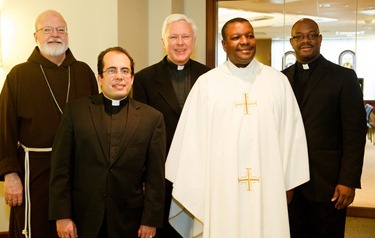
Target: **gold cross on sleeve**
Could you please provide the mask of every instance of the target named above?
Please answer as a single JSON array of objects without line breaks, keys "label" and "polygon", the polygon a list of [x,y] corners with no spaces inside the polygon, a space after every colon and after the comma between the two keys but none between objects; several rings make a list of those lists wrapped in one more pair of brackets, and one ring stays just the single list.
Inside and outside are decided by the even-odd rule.
[{"label": "gold cross on sleeve", "polygon": [[251,183],[254,182],[260,182],[260,178],[258,177],[251,177],[251,168],[246,168],[247,172],[247,177],[239,177],[238,179],[238,183],[243,182],[247,182],[247,191],[252,191],[251,187]]},{"label": "gold cross on sleeve", "polygon": [[235,104],[236,108],[238,106],[244,106],[245,112],[243,113],[248,114],[249,114],[249,110],[248,106],[253,105],[257,105],[256,101],[252,102],[248,100],[248,95],[247,93],[243,93],[244,97],[244,102],[236,103]]}]

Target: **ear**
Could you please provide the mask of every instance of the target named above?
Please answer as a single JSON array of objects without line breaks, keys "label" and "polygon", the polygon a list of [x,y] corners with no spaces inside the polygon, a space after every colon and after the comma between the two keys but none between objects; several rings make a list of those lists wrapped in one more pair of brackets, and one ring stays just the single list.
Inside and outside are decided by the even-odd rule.
[{"label": "ear", "polygon": [[37,40],[37,32],[34,32],[33,35],[36,43],[38,43]]},{"label": "ear", "polygon": [[101,81],[103,81],[102,77],[98,74],[97,76],[97,80],[100,87],[101,87],[103,82]]},{"label": "ear", "polygon": [[226,49],[226,42],[223,40],[221,41],[222,45],[224,51],[227,52]]},{"label": "ear", "polygon": [[166,45],[164,41],[164,40],[163,36],[161,39],[162,43],[164,49],[166,49]]}]

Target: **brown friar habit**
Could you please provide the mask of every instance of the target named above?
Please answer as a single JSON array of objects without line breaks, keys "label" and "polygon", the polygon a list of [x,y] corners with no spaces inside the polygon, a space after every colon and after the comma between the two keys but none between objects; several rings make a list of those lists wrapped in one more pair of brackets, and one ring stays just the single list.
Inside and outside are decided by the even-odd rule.
[{"label": "brown friar habit", "polygon": [[[52,147],[56,130],[62,115],[54,100],[53,94],[62,111],[66,103],[69,77],[70,70],[70,86],[68,102],[78,98],[98,93],[98,87],[94,73],[87,64],[76,60],[70,50],[66,51],[66,57],[62,64],[58,66],[45,58],[41,55],[38,47],[36,47],[27,61],[15,66],[7,76],[0,97],[0,179],[4,180],[4,175],[13,172],[17,172],[24,183],[24,160],[25,154],[23,148],[16,145],[20,143],[30,148],[48,148]],[[57,237],[55,222],[48,219],[48,203],[50,168],[50,152],[30,152],[30,166],[31,234],[33,238]],[[25,209],[23,201],[22,207],[11,207],[9,237],[24,237],[21,232],[24,228]],[[40,66],[43,66],[44,75]],[[46,78],[51,88],[49,89]]]}]

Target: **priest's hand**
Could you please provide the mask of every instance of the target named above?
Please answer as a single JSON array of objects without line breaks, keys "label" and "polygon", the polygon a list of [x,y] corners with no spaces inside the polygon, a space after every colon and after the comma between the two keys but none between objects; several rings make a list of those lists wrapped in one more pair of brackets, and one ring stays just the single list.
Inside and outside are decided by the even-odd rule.
[{"label": "priest's hand", "polygon": [[355,188],[348,187],[343,185],[337,185],[335,189],[334,195],[331,201],[334,202],[336,201],[335,208],[339,209],[343,209],[350,205],[353,201],[355,196]]},{"label": "priest's hand", "polygon": [[152,227],[144,225],[141,225],[138,231],[138,237],[143,238],[150,238],[155,237],[156,231],[156,227]]},{"label": "priest's hand", "polygon": [[14,206],[19,206],[22,204],[23,200],[23,186],[21,180],[19,176],[16,172],[11,172],[13,173],[6,174],[4,177],[4,183],[5,203],[11,207]]},{"label": "priest's hand", "polygon": [[67,218],[68,219],[62,219],[56,220],[56,227],[58,235],[61,238],[74,238],[78,237],[77,229],[75,224],[71,219]]},{"label": "priest's hand", "polygon": [[291,200],[292,201],[294,194],[294,189],[293,189],[286,191],[287,203],[288,204],[290,204]]}]

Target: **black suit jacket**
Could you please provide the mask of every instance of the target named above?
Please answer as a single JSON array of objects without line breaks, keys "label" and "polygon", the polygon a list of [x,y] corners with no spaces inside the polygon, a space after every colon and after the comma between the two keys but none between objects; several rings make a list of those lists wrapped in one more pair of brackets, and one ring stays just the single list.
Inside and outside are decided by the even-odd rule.
[{"label": "black suit jacket", "polygon": [[[136,73],[133,86],[133,95],[134,99],[147,104],[155,108],[163,113],[167,132],[167,148],[169,148],[178,122],[182,109],[180,106],[168,72],[167,57],[166,55],[161,61],[142,70]],[[209,70],[208,67],[196,61],[190,59],[190,66],[191,86],[194,84],[198,77]]]},{"label": "black suit jacket", "polygon": [[129,99],[128,106],[128,119],[123,121],[126,125],[117,158],[110,160],[109,155],[109,149],[104,120],[105,113],[103,95],[101,94],[78,100],[67,105],[55,138],[52,155],[50,191],[50,219],[55,220],[65,218],[70,218],[76,223],[79,237],[97,237],[103,219],[107,219],[109,237],[136,237],[140,224],[157,227],[161,227],[164,207],[164,168],[166,149],[166,137],[164,121],[161,113],[148,105]]},{"label": "black suit jacket", "polygon": [[[366,141],[366,124],[365,113],[362,94],[355,71],[342,67],[331,62],[320,56],[318,64],[313,72],[306,89],[302,103],[300,103],[300,108],[304,123],[306,134],[309,154],[310,174],[310,181],[302,186],[302,190],[306,197],[312,201],[329,202],[333,196],[336,185],[339,184],[355,188],[360,188],[360,179],[362,171],[365,141]],[[282,71],[288,78],[293,88],[296,64]]]}]

